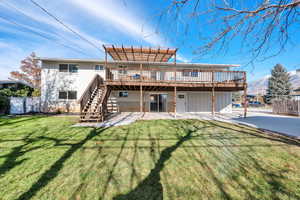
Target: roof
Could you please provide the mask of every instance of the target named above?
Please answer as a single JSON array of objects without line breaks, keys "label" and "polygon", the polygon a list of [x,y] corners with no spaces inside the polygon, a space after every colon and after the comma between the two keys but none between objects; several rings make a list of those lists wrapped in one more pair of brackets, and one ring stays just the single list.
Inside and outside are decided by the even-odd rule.
[{"label": "roof", "polygon": [[170,58],[176,54],[177,50],[178,49],[172,48],[154,48],[148,47],[150,48],[140,47],[132,47],[134,46],[128,47],[124,47],[123,45],[119,47],[112,45],[103,45],[103,47],[107,53],[111,56],[113,60],[118,61],[137,61],[158,62],[168,62]]},{"label": "roof", "polygon": [[34,87],[28,83],[22,81],[16,80],[0,80],[0,84],[20,84],[30,87]]},{"label": "roof", "polygon": [[[66,58],[52,58],[42,57],[38,57],[37,59],[42,61],[51,62],[74,63],[90,63],[105,64],[105,60],[95,59],[86,59]],[[194,67],[198,67],[217,68],[223,68],[238,67],[241,65],[235,64],[218,64],[200,63],[176,63],[176,67],[187,67],[185,68]],[[157,66],[170,66],[174,67],[174,63],[166,62],[156,62],[138,61],[109,61],[106,63],[111,64],[141,64]]]},{"label": "roof", "polygon": [[295,89],[294,92],[300,92],[300,87],[299,87]]}]

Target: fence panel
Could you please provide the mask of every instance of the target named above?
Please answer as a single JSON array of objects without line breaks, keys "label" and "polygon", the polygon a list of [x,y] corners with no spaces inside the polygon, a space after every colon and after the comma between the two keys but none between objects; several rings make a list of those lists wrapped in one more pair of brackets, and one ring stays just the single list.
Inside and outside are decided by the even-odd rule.
[{"label": "fence panel", "polygon": [[21,114],[33,112],[40,112],[40,97],[11,97],[10,100],[10,114]]},{"label": "fence panel", "polygon": [[278,114],[284,114],[295,115],[300,116],[300,100],[275,100],[272,102],[273,112],[273,113]]}]

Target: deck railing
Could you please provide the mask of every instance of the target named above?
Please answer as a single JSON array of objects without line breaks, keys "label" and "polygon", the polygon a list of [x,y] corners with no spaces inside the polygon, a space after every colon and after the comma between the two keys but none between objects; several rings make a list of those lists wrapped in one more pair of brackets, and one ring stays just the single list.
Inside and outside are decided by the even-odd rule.
[{"label": "deck railing", "polygon": [[153,70],[122,70],[110,69],[107,74],[107,80],[114,81],[132,81],[155,82],[186,82],[191,83],[195,82],[208,83],[212,83],[212,82],[216,83],[236,82],[241,83],[245,82],[246,78],[246,72],[242,71],[215,71],[193,70],[170,71],[164,70],[165,71]]}]

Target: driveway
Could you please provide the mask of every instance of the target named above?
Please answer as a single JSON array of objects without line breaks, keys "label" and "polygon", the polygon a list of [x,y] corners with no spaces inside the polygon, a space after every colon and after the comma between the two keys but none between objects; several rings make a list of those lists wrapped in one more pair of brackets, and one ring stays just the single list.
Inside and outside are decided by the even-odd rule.
[{"label": "driveway", "polygon": [[300,137],[300,117],[289,116],[277,115],[269,113],[255,112],[249,112],[247,118],[240,117],[231,117],[231,120],[241,123],[242,123],[259,128],[268,130],[285,134],[292,136],[293,136],[299,139]]}]

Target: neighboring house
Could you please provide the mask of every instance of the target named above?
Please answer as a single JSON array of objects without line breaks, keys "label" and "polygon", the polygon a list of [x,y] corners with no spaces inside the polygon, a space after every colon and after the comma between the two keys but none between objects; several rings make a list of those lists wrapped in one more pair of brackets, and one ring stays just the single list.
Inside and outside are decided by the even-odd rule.
[{"label": "neighboring house", "polygon": [[300,100],[300,87],[298,88],[294,90],[293,90],[292,94],[291,94],[293,99],[296,100]]},{"label": "neighboring house", "polygon": [[26,87],[33,88],[32,86],[24,82],[16,80],[0,80],[0,89],[4,89],[7,88],[17,90],[22,89]]},{"label": "neighboring house", "polygon": [[[41,96],[44,111],[49,112],[58,110],[72,112],[81,112],[81,121],[103,121],[109,112],[205,112],[225,112],[230,113],[232,110],[232,92],[244,90],[246,95],[246,72],[242,71],[230,71],[232,67],[236,67],[239,65],[215,64],[189,63],[176,63],[176,56],[177,49],[145,48],[123,47],[117,47],[113,46],[104,46],[105,52],[105,60],[81,59],[71,59],[39,58],[42,62]],[[106,59],[109,54],[113,60]],[[172,57],[174,58],[172,62],[168,62]]]}]

